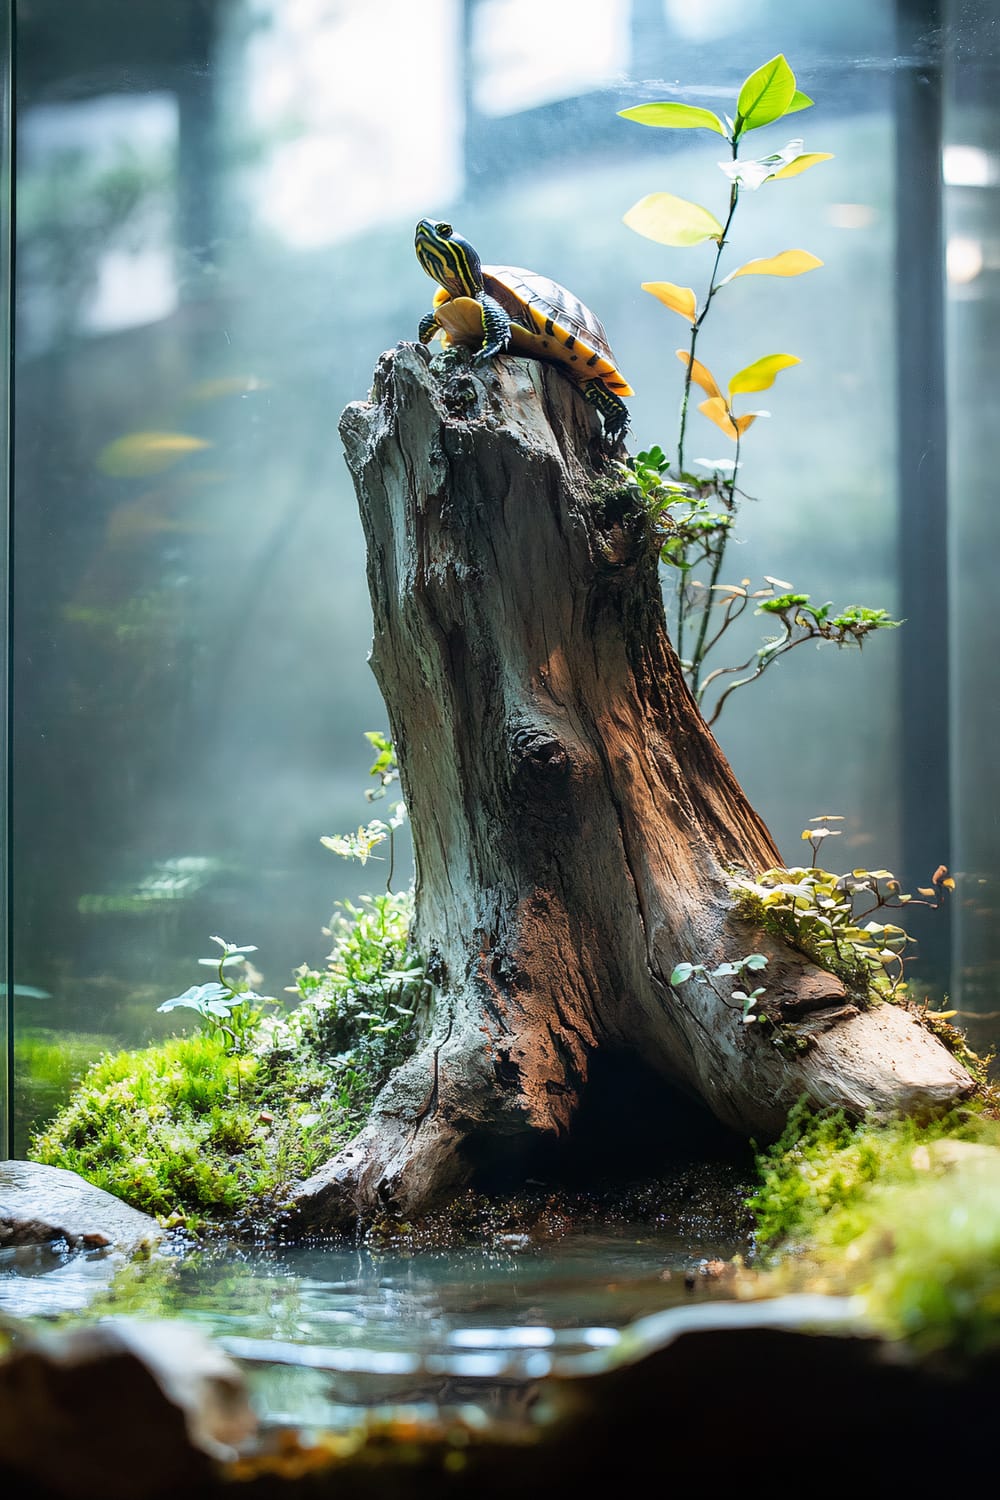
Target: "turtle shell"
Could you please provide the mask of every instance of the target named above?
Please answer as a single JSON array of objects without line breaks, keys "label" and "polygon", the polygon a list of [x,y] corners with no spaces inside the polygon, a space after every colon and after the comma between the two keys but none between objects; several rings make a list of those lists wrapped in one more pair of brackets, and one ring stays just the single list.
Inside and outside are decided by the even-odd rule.
[{"label": "turtle shell", "polygon": [[618,396],[629,396],[634,393],[620,372],[602,323],[574,294],[550,278],[522,268],[507,266],[483,266],[483,287],[508,313],[513,320],[512,345],[514,352],[541,359],[559,362],[571,377],[582,383],[597,379]]}]

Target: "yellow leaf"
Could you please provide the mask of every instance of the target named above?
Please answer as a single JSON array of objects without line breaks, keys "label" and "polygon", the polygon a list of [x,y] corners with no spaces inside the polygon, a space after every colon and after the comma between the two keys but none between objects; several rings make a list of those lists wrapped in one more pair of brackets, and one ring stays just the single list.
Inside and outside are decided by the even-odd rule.
[{"label": "yellow leaf", "polygon": [[721,224],[712,213],[695,203],[662,192],[647,195],[624,215],[624,223],[636,232],[659,243],[671,246],[682,247],[698,244],[708,239],[721,239],[724,232]]},{"label": "yellow leaf", "polygon": [[777,375],[782,369],[800,363],[799,357],[788,354],[774,354],[761,358],[732,377],[728,387],[730,395],[760,391],[771,388]]},{"label": "yellow leaf", "polygon": [[725,399],[720,395],[699,404],[699,410],[712,421],[728,436],[735,441],[739,434],[740,430],[738,426],[733,420],[726,405]]},{"label": "yellow leaf", "polygon": [[759,274],[786,277],[798,276],[816,268],[823,266],[824,262],[809,252],[802,250],[788,250],[771,257],[753,259],[731,273],[720,285],[742,276]]},{"label": "yellow leaf", "polygon": [[697,307],[696,297],[693,289],[679,286],[668,282],[642,283],[642,289],[651,294],[667,307],[694,323]]},{"label": "yellow leaf", "polygon": [[800,174],[814,165],[825,160],[833,159],[833,153],[805,153],[793,159],[793,160],[769,177],[768,181],[791,178]]},{"label": "yellow leaf", "polygon": [[211,446],[206,440],[182,433],[147,431],[133,433],[113,441],[100,450],[96,460],[98,469],[109,476],[126,478],[141,477],[164,471],[185,456]]},{"label": "yellow leaf", "polygon": [[696,383],[711,397],[721,397],[721,390],[711,372],[697,359],[692,360],[688,350],[675,350],[677,357],[686,365],[690,365],[692,380]]},{"label": "yellow leaf", "polygon": [[754,422],[761,413],[749,413],[733,419],[738,432],[741,436]]},{"label": "yellow leaf", "polygon": [[927,1016],[932,1019],[949,1019],[959,1014],[956,1009],[941,1011],[928,1011]]}]

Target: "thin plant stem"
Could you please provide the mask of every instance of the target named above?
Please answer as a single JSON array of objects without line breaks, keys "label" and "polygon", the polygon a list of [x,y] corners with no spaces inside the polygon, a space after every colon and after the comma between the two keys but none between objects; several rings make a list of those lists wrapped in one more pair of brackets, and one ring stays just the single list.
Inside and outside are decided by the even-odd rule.
[{"label": "thin plant stem", "polygon": [[[722,234],[719,238],[705,303],[698,317],[692,325],[689,358],[683,390],[678,441],[677,468],[680,477],[684,472],[684,446],[693,366],[699,333],[714,296],[717,290],[716,279],[722,254],[738,201],[739,187],[735,181],[731,187],[729,208]],[[733,161],[738,158],[738,143],[736,139],[731,142]]]},{"label": "thin plant stem", "polygon": [[[728,214],[719,240],[704,304],[699,315],[692,325],[690,345],[682,398],[677,453],[677,476],[684,478],[684,446],[698,336],[717,289],[716,280],[723,251],[739,198],[739,185],[735,181],[731,187]],[[710,595],[702,616],[698,638],[691,660],[690,685],[695,693],[698,685],[711,599]],[[687,610],[686,598],[687,588],[686,572],[682,571],[678,582],[677,597],[677,655],[683,661],[684,632]],[[717,583],[725,552],[725,536],[714,558],[711,585]],[[730,488],[728,508],[733,510],[736,470],[735,466]],[[731,143],[733,160],[738,157],[738,143],[735,137]]]}]

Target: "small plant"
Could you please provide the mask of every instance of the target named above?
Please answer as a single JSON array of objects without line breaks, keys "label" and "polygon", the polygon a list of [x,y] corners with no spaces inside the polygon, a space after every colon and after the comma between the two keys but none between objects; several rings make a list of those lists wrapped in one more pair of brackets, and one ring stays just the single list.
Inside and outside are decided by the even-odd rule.
[{"label": "small plant", "polygon": [[341,902],[325,933],[334,939],[325,972],[304,965],[297,970],[294,991],[302,1002],[290,1015],[264,1027],[268,1046],[297,1048],[306,1038],[311,1049],[321,1054],[343,1083],[364,1080],[363,1090],[367,1104],[395,1066],[411,1051],[417,1010],[426,993],[427,985],[423,962],[408,944],[414,902],[410,893],[363,895],[357,904]]},{"label": "small plant", "polygon": [[[693,288],[665,281],[645,282],[642,288],[691,326],[688,347],[676,350],[684,375],[674,469],[661,446],[654,446],[619,465],[620,474],[638,490],[647,509],[661,561],[674,576],[670,612],[675,647],[692,693],[710,724],[715,722],[732,693],[756,680],[787,652],[809,640],[860,647],[871,632],[898,626],[885,610],[852,605],[836,611],[831,603],[817,605],[790,584],[768,576],[756,588],[748,578],[736,584],[720,581],[742,494],[737,484],[743,437],[765,410],[735,411],[738,398],[770,389],[781,371],[801,363],[797,355],[782,352],[763,355],[731,376],[725,391],[696,353],[709,311],[726,288],[748,276],[797,277],[822,267],[822,260],[804,249],[788,249],[746,262],[720,276],[741,193],[795,177],[832,156],[827,152],[805,152],[802,139],[793,139],[776,151],[750,159],[739,156],[745,135],[812,106],[813,101],[797,88],[794,72],[780,54],[749,75],[739,90],[734,118],[674,100],[645,103],[619,112],[622,118],[651,128],[702,129],[722,137],[730,148],[730,159],[717,164],[729,182],[728,206],[720,217],[701,205],[665,192],[649,193],[627,212],[623,221],[637,233],[666,247],[687,249],[705,244],[716,247],[700,301]],[[706,670],[707,661],[734,624],[752,605],[756,614],[767,616],[780,627],[743,661]],[[686,461],[687,426],[693,385],[705,395],[698,409],[735,444],[733,459],[696,459],[692,465]]]},{"label": "small plant", "polygon": [[248,955],[257,951],[254,945],[239,946],[214,935],[211,940],[221,948],[221,955],[198,959],[198,964],[217,969],[218,978],[211,982],[191,987],[182,994],[169,999],[157,1007],[159,1012],[170,1012],[179,1009],[190,1009],[196,1012],[210,1031],[227,1036],[232,1053],[244,1053],[262,1013],[261,1007],[274,998],[257,994],[246,976],[234,979],[227,971],[246,964]]},{"label": "small plant", "polygon": [[899,882],[890,870],[857,868],[840,875],[818,868],[815,863],[824,842],[840,832],[827,826],[841,818],[827,814],[810,821],[816,826],[803,830],[802,839],[810,844],[814,862],[811,867],[773,868],[753,879],[734,877],[729,883],[741,915],[775,933],[822,967],[841,976],[858,998],[903,998],[907,951],[914,942],[902,925],[877,919],[877,914],[918,905],[938,909],[956,885],[943,864],[935,870],[929,886],[919,888],[916,896],[903,893]]},{"label": "small plant", "polygon": [[[764,954],[751,954],[739,960],[723,962],[714,968],[683,962],[675,966],[670,977],[670,985],[679,986],[692,980],[707,986],[725,1006],[739,1013],[743,1025],[757,1025],[766,1033],[771,1044],[782,1053],[790,1055],[806,1050],[809,1045],[808,1039],[799,1034],[791,1023],[781,1021],[758,1005],[766,991],[766,986],[759,985],[750,990],[744,987],[750,982],[743,976],[763,970],[769,962]],[[738,987],[730,988],[728,994],[717,984],[716,980],[739,981]]]},{"label": "small plant", "polygon": [[[406,821],[405,802],[397,801],[388,808],[388,821],[376,818],[359,827],[355,833],[321,836],[320,843],[342,857],[358,859],[364,865],[370,858],[381,858],[373,854],[376,848],[388,840],[389,862],[385,891],[390,892],[395,868],[395,833]],[[365,790],[365,797],[369,804],[385,797],[389,787],[399,779],[399,771],[394,748],[386,736],[379,732],[366,732],[365,737],[376,751],[376,759],[368,773],[378,779],[378,786]]]},{"label": "small plant", "polygon": [[751,1024],[759,1019],[753,1012],[759,1000],[765,994],[765,986],[758,986],[748,992],[742,987],[730,989],[728,996],[714,981],[719,980],[742,980],[745,973],[755,973],[765,968],[768,961],[764,954],[751,954],[740,960],[722,963],[710,971],[705,965],[683,962],[675,966],[670,977],[671,986],[677,987],[691,980],[707,985],[725,1006],[740,1012],[744,1024]]}]

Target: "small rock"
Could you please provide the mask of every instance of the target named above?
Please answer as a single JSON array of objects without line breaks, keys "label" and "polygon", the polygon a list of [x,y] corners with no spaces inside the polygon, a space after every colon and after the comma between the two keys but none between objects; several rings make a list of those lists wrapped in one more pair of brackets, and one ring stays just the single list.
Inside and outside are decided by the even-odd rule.
[{"label": "small rock", "polygon": [[699,1281],[714,1281],[735,1274],[735,1264],[718,1258],[700,1260],[697,1265],[688,1269],[685,1273],[684,1283],[687,1290],[693,1290]]},{"label": "small rock", "polygon": [[64,1239],[71,1248],[111,1246],[131,1256],[158,1243],[163,1234],[155,1220],[68,1170],[27,1161],[0,1161],[0,1246],[38,1244]]}]

